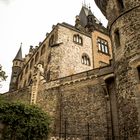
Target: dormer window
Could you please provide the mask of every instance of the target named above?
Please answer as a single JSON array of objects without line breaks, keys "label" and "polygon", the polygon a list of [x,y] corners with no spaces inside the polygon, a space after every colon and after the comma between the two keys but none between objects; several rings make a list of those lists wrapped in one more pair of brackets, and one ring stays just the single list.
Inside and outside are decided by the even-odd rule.
[{"label": "dormer window", "polygon": [[109,54],[108,42],[105,40],[101,38],[98,38],[97,41],[98,47],[98,51],[104,53],[105,54]]},{"label": "dormer window", "polygon": [[77,34],[76,33],[73,37],[73,42],[77,44],[82,45],[83,43],[82,37]]},{"label": "dormer window", "polygon": [[82,64],[90,66],[91,64],[90,63],[90,59],[88,55],[87,54],[83,54],[82,57],[82,61],[81,59]]}]

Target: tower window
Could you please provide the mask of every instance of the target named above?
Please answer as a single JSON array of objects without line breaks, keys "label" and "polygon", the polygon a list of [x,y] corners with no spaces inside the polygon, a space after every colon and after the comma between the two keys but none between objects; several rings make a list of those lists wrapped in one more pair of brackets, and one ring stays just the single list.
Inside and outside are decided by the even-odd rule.
[{"label": "tower window", "polygon": [[121,13],[123,11],[124,7],[124,0],[117,0],[120,11]]},{"label": "tower window", "polygon": [[114,32],[114,36],[115,44],[116,48],[120,47],[120,34],[118,29]]},{"label": "tower window", "polygon": [[139,81],[140,79],[140,66],[137,67],[138,75]]},{"label": "tower window", "polygon": [[108,42],[105,40],[101,38],[98,38],[97,41],[98,47],[98,51],[106,54],[109,54]]},{"label": "tower window", "polygon": [[88,22],[93,23],[93,18],[90,16],[88,16]]},{"label": "tower window", "polygon": [[77,34],[76,33],[73,37],[73,42],[77,43],[78,44],[82,45],[83,43],[82,37]]},{"label": "tower window", "polygon": [[41,49],[41,54],[42,56],[45,52],[45,46],[47,45],[44,44]]},{"label": "tower window", "polygon": [[87,54],[83,54],[82,57],[82,61],[81,59],[82,64],[90,66],[91,64],[90,63],[90,59],[88,55]]}]

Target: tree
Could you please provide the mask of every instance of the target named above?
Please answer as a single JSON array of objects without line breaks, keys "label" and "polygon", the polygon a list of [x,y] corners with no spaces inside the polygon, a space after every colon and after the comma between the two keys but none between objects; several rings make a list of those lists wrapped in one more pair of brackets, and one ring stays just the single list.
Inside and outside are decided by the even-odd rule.
[{"label": "tree", "polygon": [[0,81],[6,80],[7,77],[5,71],[2,70],[2,67],[0,63]]},{"label": "tree", "polygon": [[19,103],[9,103],[1,101],[0,104],[0,121],[2,126],[3,124],[2,138],[0,139],[5,140],[47,140],[50,129],[49,124],[50,126],[50,120],[47,114],[40,109],[39,107],[31,105],[27,105]]}]

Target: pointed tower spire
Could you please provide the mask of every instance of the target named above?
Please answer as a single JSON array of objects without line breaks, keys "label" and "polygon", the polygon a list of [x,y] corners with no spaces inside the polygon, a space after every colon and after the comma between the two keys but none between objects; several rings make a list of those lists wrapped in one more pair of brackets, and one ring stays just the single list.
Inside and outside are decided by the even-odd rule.
[{"label": "pointed tower spire", "polygon": [[21,60],[22,62],[22,42],[19,49],[19,50],[15,58],[13,59],[16,60]]}]

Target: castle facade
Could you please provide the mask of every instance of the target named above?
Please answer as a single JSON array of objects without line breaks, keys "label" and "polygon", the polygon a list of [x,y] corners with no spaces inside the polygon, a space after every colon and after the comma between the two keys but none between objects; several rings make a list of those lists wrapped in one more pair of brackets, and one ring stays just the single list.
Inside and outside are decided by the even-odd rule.
[{"label": "castle facade", "polygon": [[70,139],[113,140],[139,140],[140,138],[139,132],[140,116],[140,52],[140,25],[140,21],[139,17],[140,13],[140,1],[128,0],[121,1],[115,0],[94,0],[109,21],[108,28],[107,30],[93,14],[90,8],[83,6],[78,16],[76,16],[75,27],[66,23],[59,23],[52,27],[52,31],[46,34],[46,38],[37,47],[30,46],[29,53],[25,58],[22,58],[22,50],[20,48],[13,62],[12,73],[9,92],[4,94],[6,98],[14,101],[17,100],[29,104],[36,104],[42,108],[52,117],[52,139],[59,138]]}]

